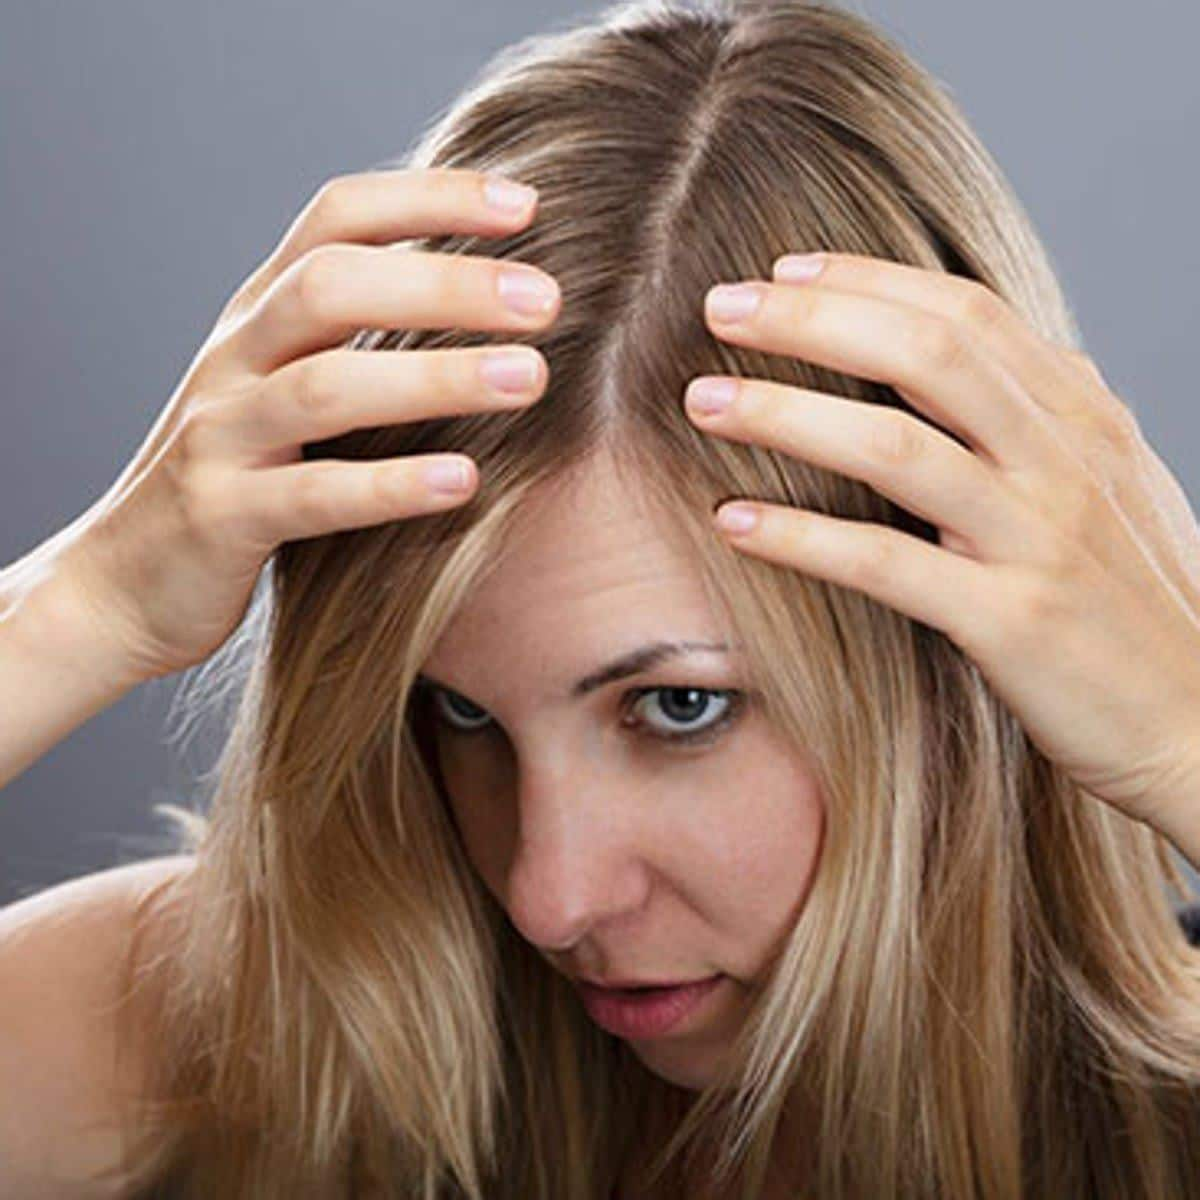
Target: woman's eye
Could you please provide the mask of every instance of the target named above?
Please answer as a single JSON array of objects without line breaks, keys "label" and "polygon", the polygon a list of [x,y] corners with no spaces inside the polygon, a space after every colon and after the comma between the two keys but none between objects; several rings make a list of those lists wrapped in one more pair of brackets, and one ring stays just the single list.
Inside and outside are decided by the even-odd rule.
[{"label": "woman's eye", "polygon": [[[731,723],[743,706],[744,694],[736,689],[710,689],[680,686],[659,686],[638,689],[626,695],[624,725],[648,730],[647,736],[670,742],[698,742],[711,740],[719,730]],[[439,687],[428,686],[438,721],[460,734],[469,735],[483,730],[492,721],[489,714],[459,694]],[[632,719],[629,714],[640,709],[642,716]]]},{"label": "woman's eye", "polygon": [[[428,688],[438,719],[459,732],[471,733],[484,726],[491,719],[486,711],[474,705],[459,694],[449,690],[430,685]],[[462,715],[463,709],[467,710],[467,716]],[[472,721],[480,722],[473,726]]]},{"label": "woman's eye", "polygon": [[[740,709],[743,694],[732,689],[711,689],[688,687],[649,687],[633,692],[632,710],[640,710],[645,714],[641,721],[625,722],[650,727],[652,736],[671,741],[693,741],[708,740],[729,723]],[[717,701],[715,715],[713,700]],[[654,713],[660,714],[659,718],[652,717]]]}]

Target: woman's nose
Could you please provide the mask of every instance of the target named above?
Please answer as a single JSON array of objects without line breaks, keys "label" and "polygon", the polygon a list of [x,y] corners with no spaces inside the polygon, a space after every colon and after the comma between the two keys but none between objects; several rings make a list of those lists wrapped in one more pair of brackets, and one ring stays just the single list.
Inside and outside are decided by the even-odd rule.
[{"label": "woman's nose", "polygon": [[613,783],[599,776],[575,773],[568,777],[525,776],[518,799],[519,823],[506,878],[506,908],[512,923],[528,941],[546,950],[558,950],[575,944],[599,923],[633,912],[644,904],[648,888],[648,871],[636,830],[631,824],[629,807],[617,801]]}]

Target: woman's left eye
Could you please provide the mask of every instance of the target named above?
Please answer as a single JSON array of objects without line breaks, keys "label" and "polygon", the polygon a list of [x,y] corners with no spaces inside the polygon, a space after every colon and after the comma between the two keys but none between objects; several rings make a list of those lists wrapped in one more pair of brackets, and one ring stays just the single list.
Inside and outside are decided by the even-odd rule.
[{"label": "woman's left eye", "polygon": [[[640,707],[643,699],[654,699],[656,703],[647,707],[658,709],[669,717],[665,725],[652,721],[625,721],[629,725],[648,725],[654,731],[650,736],[673,742],[707,742],[732,721],[740,710],[744,699],[743,693],[734,689],[710,689],[690,687],[659,687],[640,688],[631,694],[632,701],[627,708],[632,709]],[[699,717],[711,712],[711,702],[714,698],[721,703],[717,714],[695,724]],[[670,727],[676,723],[691,724],[690,728]]]}]

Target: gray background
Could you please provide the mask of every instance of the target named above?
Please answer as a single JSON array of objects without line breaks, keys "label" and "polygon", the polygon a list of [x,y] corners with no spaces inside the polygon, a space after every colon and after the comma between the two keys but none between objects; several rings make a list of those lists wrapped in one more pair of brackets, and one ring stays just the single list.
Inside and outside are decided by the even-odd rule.
[{"label": "gray background", "polygon": [[[11,562],[67,524],[104,491],[135,451],[226,301],[324,179],[382,162],[408,146],[495,50],[519,37],[598,12],[600,5],[444,0],[436,6],[366,0],[169,4],[154,0],[37,4],[8,2],[0,19],[0,237],[4,417],[0,439],[0,562]],[[1197,496],[1194,351],[1200,236],[1195,219],[1200,91],[1193,50],[1200,41],[1200,5],[1158,0],[1131,8],[1084,0],[861,0],[848,6],[873,20],[946,84],[1009,177],[1048,247],[1092,353],[1191,498]],[[210,766],[216,740],[202,735],[185,754],[164,739],[164,718],[183,675],[142,686],[80,728],[4,788],[0,803],[0,904],[62,880],[158,852],[164,826],[149,810],[159,800],[184,800],[195,768]]]}]

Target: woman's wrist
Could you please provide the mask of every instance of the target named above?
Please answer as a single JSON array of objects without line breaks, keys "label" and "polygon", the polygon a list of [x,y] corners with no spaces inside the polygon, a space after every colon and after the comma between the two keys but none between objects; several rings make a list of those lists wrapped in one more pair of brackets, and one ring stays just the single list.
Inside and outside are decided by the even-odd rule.
[{"label": "woman's wrist", "polygon": [[0,572],[0,788],[9,782],[79,726],[115,702],[144,680],[124,650],[102,631],[60,556],[41,548]]}]

